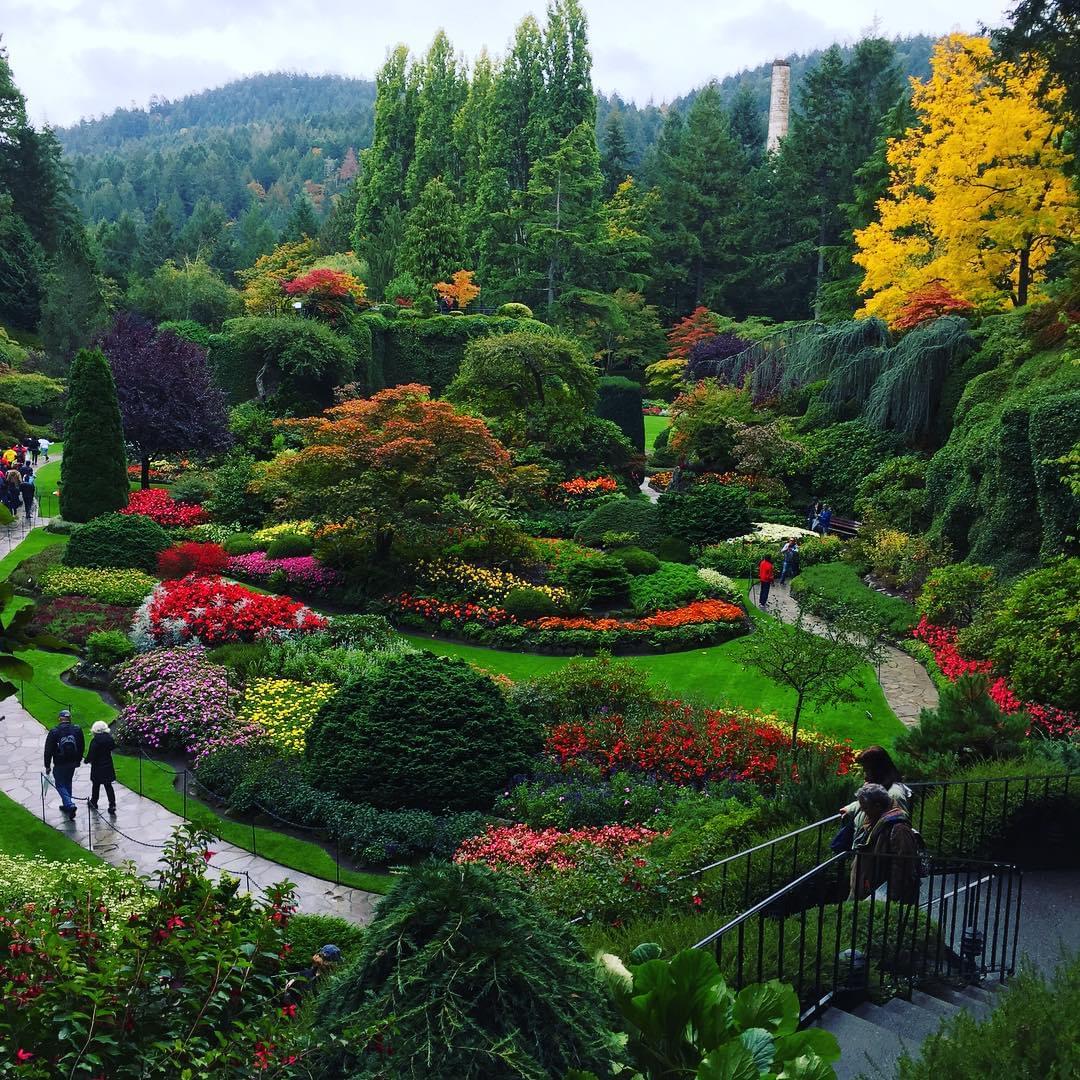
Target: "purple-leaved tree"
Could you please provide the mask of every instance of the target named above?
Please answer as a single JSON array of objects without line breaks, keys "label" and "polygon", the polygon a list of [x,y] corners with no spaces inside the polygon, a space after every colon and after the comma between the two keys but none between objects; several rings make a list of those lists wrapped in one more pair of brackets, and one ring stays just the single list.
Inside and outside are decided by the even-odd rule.
[{"label": "purple-leaved tree", "polygon": [[717,377],[726,382],[735,382],[726,370],[725,362],[749,348],[752,343],[729,331],[697,342],[690,350],[688,356],[688,368],[690,376],[696,380],[708,377]]},{"label": "purple-leaved tree", "polygon": [[150,460],[157,455],[187,451],[206,454],[226,449],[232,444],[225,396],[213,382],[204,348],[169,331],[160,331],[139,316],[121,312],[99,342],[113,372],[126,441],[134,446],[141,462],[141,486],[148,489]]}]

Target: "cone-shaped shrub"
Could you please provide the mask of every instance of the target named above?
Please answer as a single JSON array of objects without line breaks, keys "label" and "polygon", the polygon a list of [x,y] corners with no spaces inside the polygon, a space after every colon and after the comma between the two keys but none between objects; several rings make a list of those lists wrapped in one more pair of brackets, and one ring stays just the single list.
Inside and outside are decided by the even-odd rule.
[{"label": "cone-shaped shrub", "polygon": [[79,350],[70,370],[63,455],[61,467],[60,512],[63,519],[75,522],[85,522],[99,515],[118,510],[127,505],[129,489],[122,425],[114,381],[107,361],[101,350]]}]

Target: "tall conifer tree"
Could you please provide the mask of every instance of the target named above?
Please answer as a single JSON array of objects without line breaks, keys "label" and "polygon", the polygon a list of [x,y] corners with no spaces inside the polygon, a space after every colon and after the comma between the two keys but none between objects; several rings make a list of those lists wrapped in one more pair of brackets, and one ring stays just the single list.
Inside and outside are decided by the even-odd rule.
[{"label": "tall conifer tree", "polygon": [[430,180],[438,177],[454,189],[458,187],[462,169],[457,143],[454,138],[454,121],[467,96],[467,82],[445,31],[439,30],[418,70],[415,147],[406,180],[405,193],[408,204],[413,205]]}]

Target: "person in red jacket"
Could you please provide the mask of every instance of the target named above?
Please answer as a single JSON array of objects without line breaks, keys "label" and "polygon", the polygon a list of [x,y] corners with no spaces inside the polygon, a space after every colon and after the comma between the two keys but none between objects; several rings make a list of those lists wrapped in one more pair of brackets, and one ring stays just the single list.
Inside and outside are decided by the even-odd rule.
[{"label": "person in red jacket", "polygon": [[766,557],[760,561],[758,570],[759,586],[759,603],[762,608],[766,606],[771,586],[774,579],[774,567],[771,561]]}]

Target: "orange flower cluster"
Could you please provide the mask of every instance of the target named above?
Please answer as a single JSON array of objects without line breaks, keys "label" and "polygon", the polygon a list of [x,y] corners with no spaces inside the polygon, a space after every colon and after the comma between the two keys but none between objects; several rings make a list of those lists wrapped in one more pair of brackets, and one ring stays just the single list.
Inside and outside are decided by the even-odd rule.
[{"label": "orange flower cluster", "polygon": [[580,477],[561,483],[559,487],[566,495],[576,496],[597,495],[615,492],[618,486],[617,481],[611,477],[605,476],[590,480]]},{"label": "orange flower cluster", "polygon": [[677,609],[662,611],[641,619],[625,620],[614,618],[563,617],[553,616],[530,621],[527,626],[547,630],[631,631],[675,628],[688,625],[717,622],[738,622],[745,616],[742,609],[731,603],[721,600],[700,600]]}]

